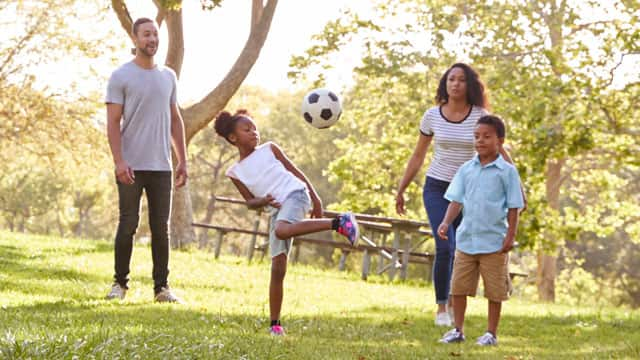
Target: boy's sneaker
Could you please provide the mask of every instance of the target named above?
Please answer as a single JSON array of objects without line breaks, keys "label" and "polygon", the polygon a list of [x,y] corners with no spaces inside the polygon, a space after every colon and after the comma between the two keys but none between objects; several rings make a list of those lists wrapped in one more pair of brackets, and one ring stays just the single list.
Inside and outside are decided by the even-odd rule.
[{"label": "boy's sneaker", "polygon": [[443,337],[438,341],[441,343],[455,343],[464,342],[465,338],[462,332],[458,331],[458,329],[454,328],[443,335]]},{"label": "boy's sneaker", "polygon": [[346,237],[351,245],[354,246],[357,244],[359,237],[359,228],[355,217],[352,213],[349,212],[338,215],[338,219],[339,223],[338,228],[336,231],[340,234]]},{"label": "boy's sneaker", "polygon": [[497,345],[497,339],[492,333],[488,332],[485,333],[485,334],[481,336],[477,339],[476,344],[482,346],[493,346]]},{"label": "boy's sneaker", "polygon": [[156,302],[167,303],[176,303],[183,304],[182,300],[178,297],[171,291],[169,287],[162,287],[160,291],[155,295],[155,300]]},{"label": "boy's sneaker", "polygon": [[280,325],[275,325],[270,327],[270,335],[273,336],[283,336],[285,335],[284,328]]},{"label": "boy's sneaker", "polygon": [[121,300],[125,298],[127,290],[124,286],[123,288],[119,283],[114,283],[110,291],[106,296],[106,299],[109,300],[115,299],[119,299]]},{"label": "boy's sneaker", "polygon": [[440,312],[442,313],[437,313],[435,320],[435,325],[437,326],[441,326],[450,327],[452,324],[452,320],[448,312]]}]

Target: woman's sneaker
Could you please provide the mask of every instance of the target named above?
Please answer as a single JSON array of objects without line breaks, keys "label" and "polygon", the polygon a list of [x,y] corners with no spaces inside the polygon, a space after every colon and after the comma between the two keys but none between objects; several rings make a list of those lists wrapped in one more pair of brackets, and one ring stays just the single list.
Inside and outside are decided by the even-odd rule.
[{"label": "woman's sneaker", "polygon": [[449,313],[447,312],[440,312],[442,313],[437,313],[435,320],[435,325],[437,326],[441,326],[450,327],[452,324],[452,320]]},{"label": "woman's sneaker", "polygon": [[355,217],[352,213],[349,212],[338,215],[338,219],[339,223],[338,228],[336,231],[340,234],[346,237],[351,245],[354,246],[356,245],[359,238],[359,228]]},{"label": "woman's sneaker", "polygon": [[126,288],[122,286],[118,283],[114,283],[110,291],[106,296],[107,301],[108,300],[117,299],[123,300],[125,298],[127,290]]},{"label": "woman's sneaker", "polygon": [[273,336],[283,336],[285,335],[284,328],[280,325],[274,325],[270,327],[270,335]]},{"label": "woman's sneaker", "polygon": [[482,346],[493,346],[497,345],[497,339],[492,333],[487,331],[484,335],[481,336],[477,339],[476,344]]},{"label": "woman's sneaker", "polygon": [[438,341],[441,343],[455,343],[464,342],[465,340],[464,334],[457,329],[455,328],[442,335],[444,336]]}]

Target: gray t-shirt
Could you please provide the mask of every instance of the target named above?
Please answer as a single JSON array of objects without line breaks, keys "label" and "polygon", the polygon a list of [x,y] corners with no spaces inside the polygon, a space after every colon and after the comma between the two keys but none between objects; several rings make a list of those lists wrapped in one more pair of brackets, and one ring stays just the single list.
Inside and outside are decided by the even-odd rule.
[{"label": "gray t-shirt", "polygon": [[122,153],[125,161],[135,170],[171,171],[171,114],[170,105],[176,103],[177,95],[177,79],[173,70],[167,67],[159,65],[152,69],[143,69],[132,61],[121,66],[112,73],[108,84],[105,102],[123,105],[123,118],[121,124]]}]

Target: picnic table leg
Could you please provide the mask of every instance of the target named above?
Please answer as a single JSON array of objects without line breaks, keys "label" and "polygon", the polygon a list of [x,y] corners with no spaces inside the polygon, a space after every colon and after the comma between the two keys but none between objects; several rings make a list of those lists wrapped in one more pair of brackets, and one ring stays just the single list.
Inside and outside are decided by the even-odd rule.
[{"label": "picnic table leg", "polygon": [[[384,258],[382,250],[381,252],[380,250],[379,255],[378,270],[378,274],[382,274],[384,271],[384,266],[385,268],[384,262]],[[388,234],[386,233],[384,233],[381,242],[381,247],[385,247]]]},{"label": "picnic table leg", "polygon": [[394,226],[393,233],[394,231],[393,248],[391,262],[388,274],[389,274],[389,280],[393,280],[395,276],[396,272],[396,264],[399,258],[399,255],[398,250],[400,247],[400,229]]},{"label": "picnic table leg", "polygon": [[300,242],[296,242],[294,237],[292,240],[292,246],[294,247],[293,252],[293,263],[297,263],[299,262],[300,250],[302,244]]},{"label": "picnic table leg", "polygon": [[225,233],[224,231],[218,231],[218,238],[215,246],[215,250],[214,255],[215,259],[219,259],[222,244]]},{"label": "picnic table leg", "polygon": [[[261,261],[264,261],[266,254],[270,251],[269,242],[268,238],[269,239],[268,235],[266,240],[263,244],[261,252],[262,252],[261,257]],[[272,217],[270,213],[267,219],[267,234],[270,234],[272,222]]]},{"label": "picnic table leg", "polygon": [[[366,281],[367,280],[370,269],[371,261],[371,256],[368,250],[369,249],[365,249],[363,253],[363,261],[362,274],[361,278]],[[371,243],[372,241],[375,245],[375,237],[376,233],[372,228],[369,232]]]},{"label": "picnic table leg", "polygon": [[251,262],[254,255],[255,247],[257,239],[257,234],[256,234],[259,228],[260,222],[260,212],[258,212],[256,222],[255,220],[253,231],[255,232],[252,235],[249,247],[247,257],[248,255],[248,261]]},{"label": "picnic table leg", "polygon": [[433,257],[429,257],[431,258],[428,258],[429,263],[427,264],[426,265],[426,282],[428,283],[432,283],[433,281],[433,276],[432,278],[433,270],[433,261],[434,263]]},{"label": "picnic table leg", "polygon": [[198,243],[199,249],[206,249],[208,246],[208,229],[204,228],[199,238]]},{"label": "picnic table leg", "polygon": [[364,250],[363,259],[363,263],[362,274],[361,278],[366,281],[367,280],[370,266],[371,260],[368,250]]},{"label": "picnic table leg", "polygon": [[345,250],[342,250],[342,254],[339,263],[339,271],[344,271],[346,268],[346,259],[349,252]]},{"label": "picnic table leg", "polygon": [[404,247],[404,251],[402,257],[402,265],[401,269],[400,278],[403,281],[407,279],[410,253],[411,237],[409,234],[406,234]]}]

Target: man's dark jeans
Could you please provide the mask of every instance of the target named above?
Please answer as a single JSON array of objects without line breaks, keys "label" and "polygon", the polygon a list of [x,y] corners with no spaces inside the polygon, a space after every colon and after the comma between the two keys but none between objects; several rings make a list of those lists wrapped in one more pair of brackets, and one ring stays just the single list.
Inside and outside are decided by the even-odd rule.
[{"label": "man's dark jeans", "polygon": [[119,198],[119,223],[115,239],[115,273],[114,280],[126,289],[129,276],[133,242],[133,236],[136,232],[139,223],[140,201],[144,190],[147,196],[153,266],[154,289],[156,293],[163,287],[167,287],[169,251],[169,232],[168,224],[171,206],[172,173],[168,171],[134,171],[135,179],[134,184],[128,185],[117,182]]}]

